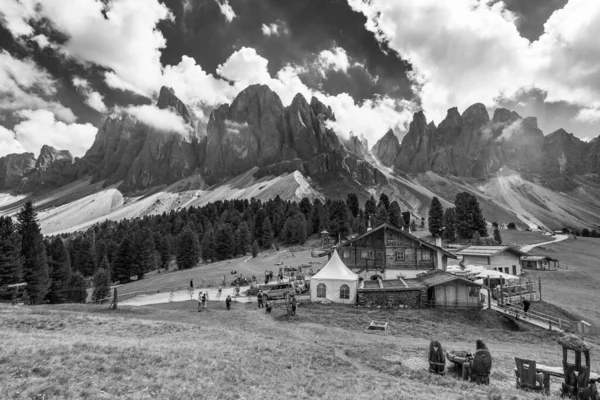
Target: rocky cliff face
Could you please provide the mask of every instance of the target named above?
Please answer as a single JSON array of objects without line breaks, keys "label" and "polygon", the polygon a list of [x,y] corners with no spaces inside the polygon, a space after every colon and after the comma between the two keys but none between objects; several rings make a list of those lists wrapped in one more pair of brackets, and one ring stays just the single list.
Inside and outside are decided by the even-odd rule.
[{"label": "rocky cliff face", "polygon": [[[600,172],[600,145],[596,140],[588,144],[561,129],[545,137],[538,127],[536,118],[529,117],[523,118],[515,112],[500,108],[496,109],[491,120],[484,104],[477,103],[466,109],[461,115],[456,108],[449,109],[445,119],[436,128],[432,123],[428,124],[425,115],[421,112],[415,113],[409,129],[401,144],[397,144],[394,134],[389,131],[373,148],[373,154],[384,164],[408,173],[419,173],[431,170],[438,173],[466,177],[483,178],[499,171],[503,166],[530,176],[543,176],[546,183],[553,175],[568,175]],[[590,149],[597,148],[596,154]]]},{"label": "rocky cliff face", "polygon": [[0,190],[7,191],[19,188],[24,177],[28,174],[35,168],[36,160],[33,153],[23,153],[21,154],[10,154],[0,158]]}]

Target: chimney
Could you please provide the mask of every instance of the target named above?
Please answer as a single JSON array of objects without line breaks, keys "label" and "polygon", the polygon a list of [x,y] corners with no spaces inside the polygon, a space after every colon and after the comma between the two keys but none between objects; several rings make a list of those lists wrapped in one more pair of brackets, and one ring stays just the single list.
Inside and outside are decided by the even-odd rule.
[{"label": "chimney", "polygon": [[441,237],[437,236],[436,234],[435,240],[435,244],[438,249],[436,249],[436,268],[441,270],[446,271],[446,265],[444,265],[444,257],[441,250],[442,248],[442,242]]},{"label": "chimney", "polygon": [[436,236],[435,239],[435,244],[436,246],[441,248],[442,246],[442,241],[440,237],[438,236]]},{"label": "chimney", "polygon": [[404,225],[403,227],[403,231],[407,233],[410,233],[410,225]]}]

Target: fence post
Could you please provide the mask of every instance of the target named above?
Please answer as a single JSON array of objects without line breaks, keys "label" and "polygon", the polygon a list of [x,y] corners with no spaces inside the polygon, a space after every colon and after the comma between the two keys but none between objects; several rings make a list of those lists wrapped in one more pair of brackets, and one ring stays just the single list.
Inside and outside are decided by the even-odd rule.
[{"label": "fence post", "polygon": [[539,300],[542,301],[542,292],[541,277],[538,277],[539,285]]}]

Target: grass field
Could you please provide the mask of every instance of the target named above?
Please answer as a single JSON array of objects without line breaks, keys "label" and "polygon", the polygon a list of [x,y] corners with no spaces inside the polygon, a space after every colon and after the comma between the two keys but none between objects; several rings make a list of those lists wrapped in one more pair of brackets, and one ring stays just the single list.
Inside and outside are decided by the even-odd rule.
[{"label": "grass field", "polygon": [[[113,312],[102,306],[83,305],[12,308],[0,305],[0,398],[5,399],[248,399],[284,398],[305,399],[433,399],[537,399],[541,396],[514,389],[514,356],[529,357],[550,365],[560,365],[561,353],[556,334],[534,328],[514,332],[499,316],[487,311],[471,312],[422,310],[380,311],[333,305],[301,305],[296,318],[288,319],[280,309],[269,316],[254,306],[234,303],[231,311],[224,310],[222,303],[210,303],[208,313],[197,313],[195,302],[179,302],[150,307],[125,307]],[[427,372],[426,351],[430,339],[440,340],[446,349],[473,350],[478,337],[486,341],[494,358],[490,386],[480,386],[462,381],[452,371],[440,377]],[[389,321],[390,329],[384,332],[368,332],[364,329],[371,320]],[[552,379],[552,399],[558,399],[559,379]],[[600,347],[593,341],[592,353],[596,355]]]}]

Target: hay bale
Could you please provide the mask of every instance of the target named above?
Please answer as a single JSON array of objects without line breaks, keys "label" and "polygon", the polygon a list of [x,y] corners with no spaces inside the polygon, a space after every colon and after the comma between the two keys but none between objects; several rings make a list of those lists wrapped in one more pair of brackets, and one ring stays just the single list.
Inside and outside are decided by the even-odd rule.
[{"label": "hay bale", "polygon": [[558,339],[558,343],[563,347],[571,350],[578,351],[582,352],[590,350],[590,346],[581,338],[573,334],[567,334]]}]

